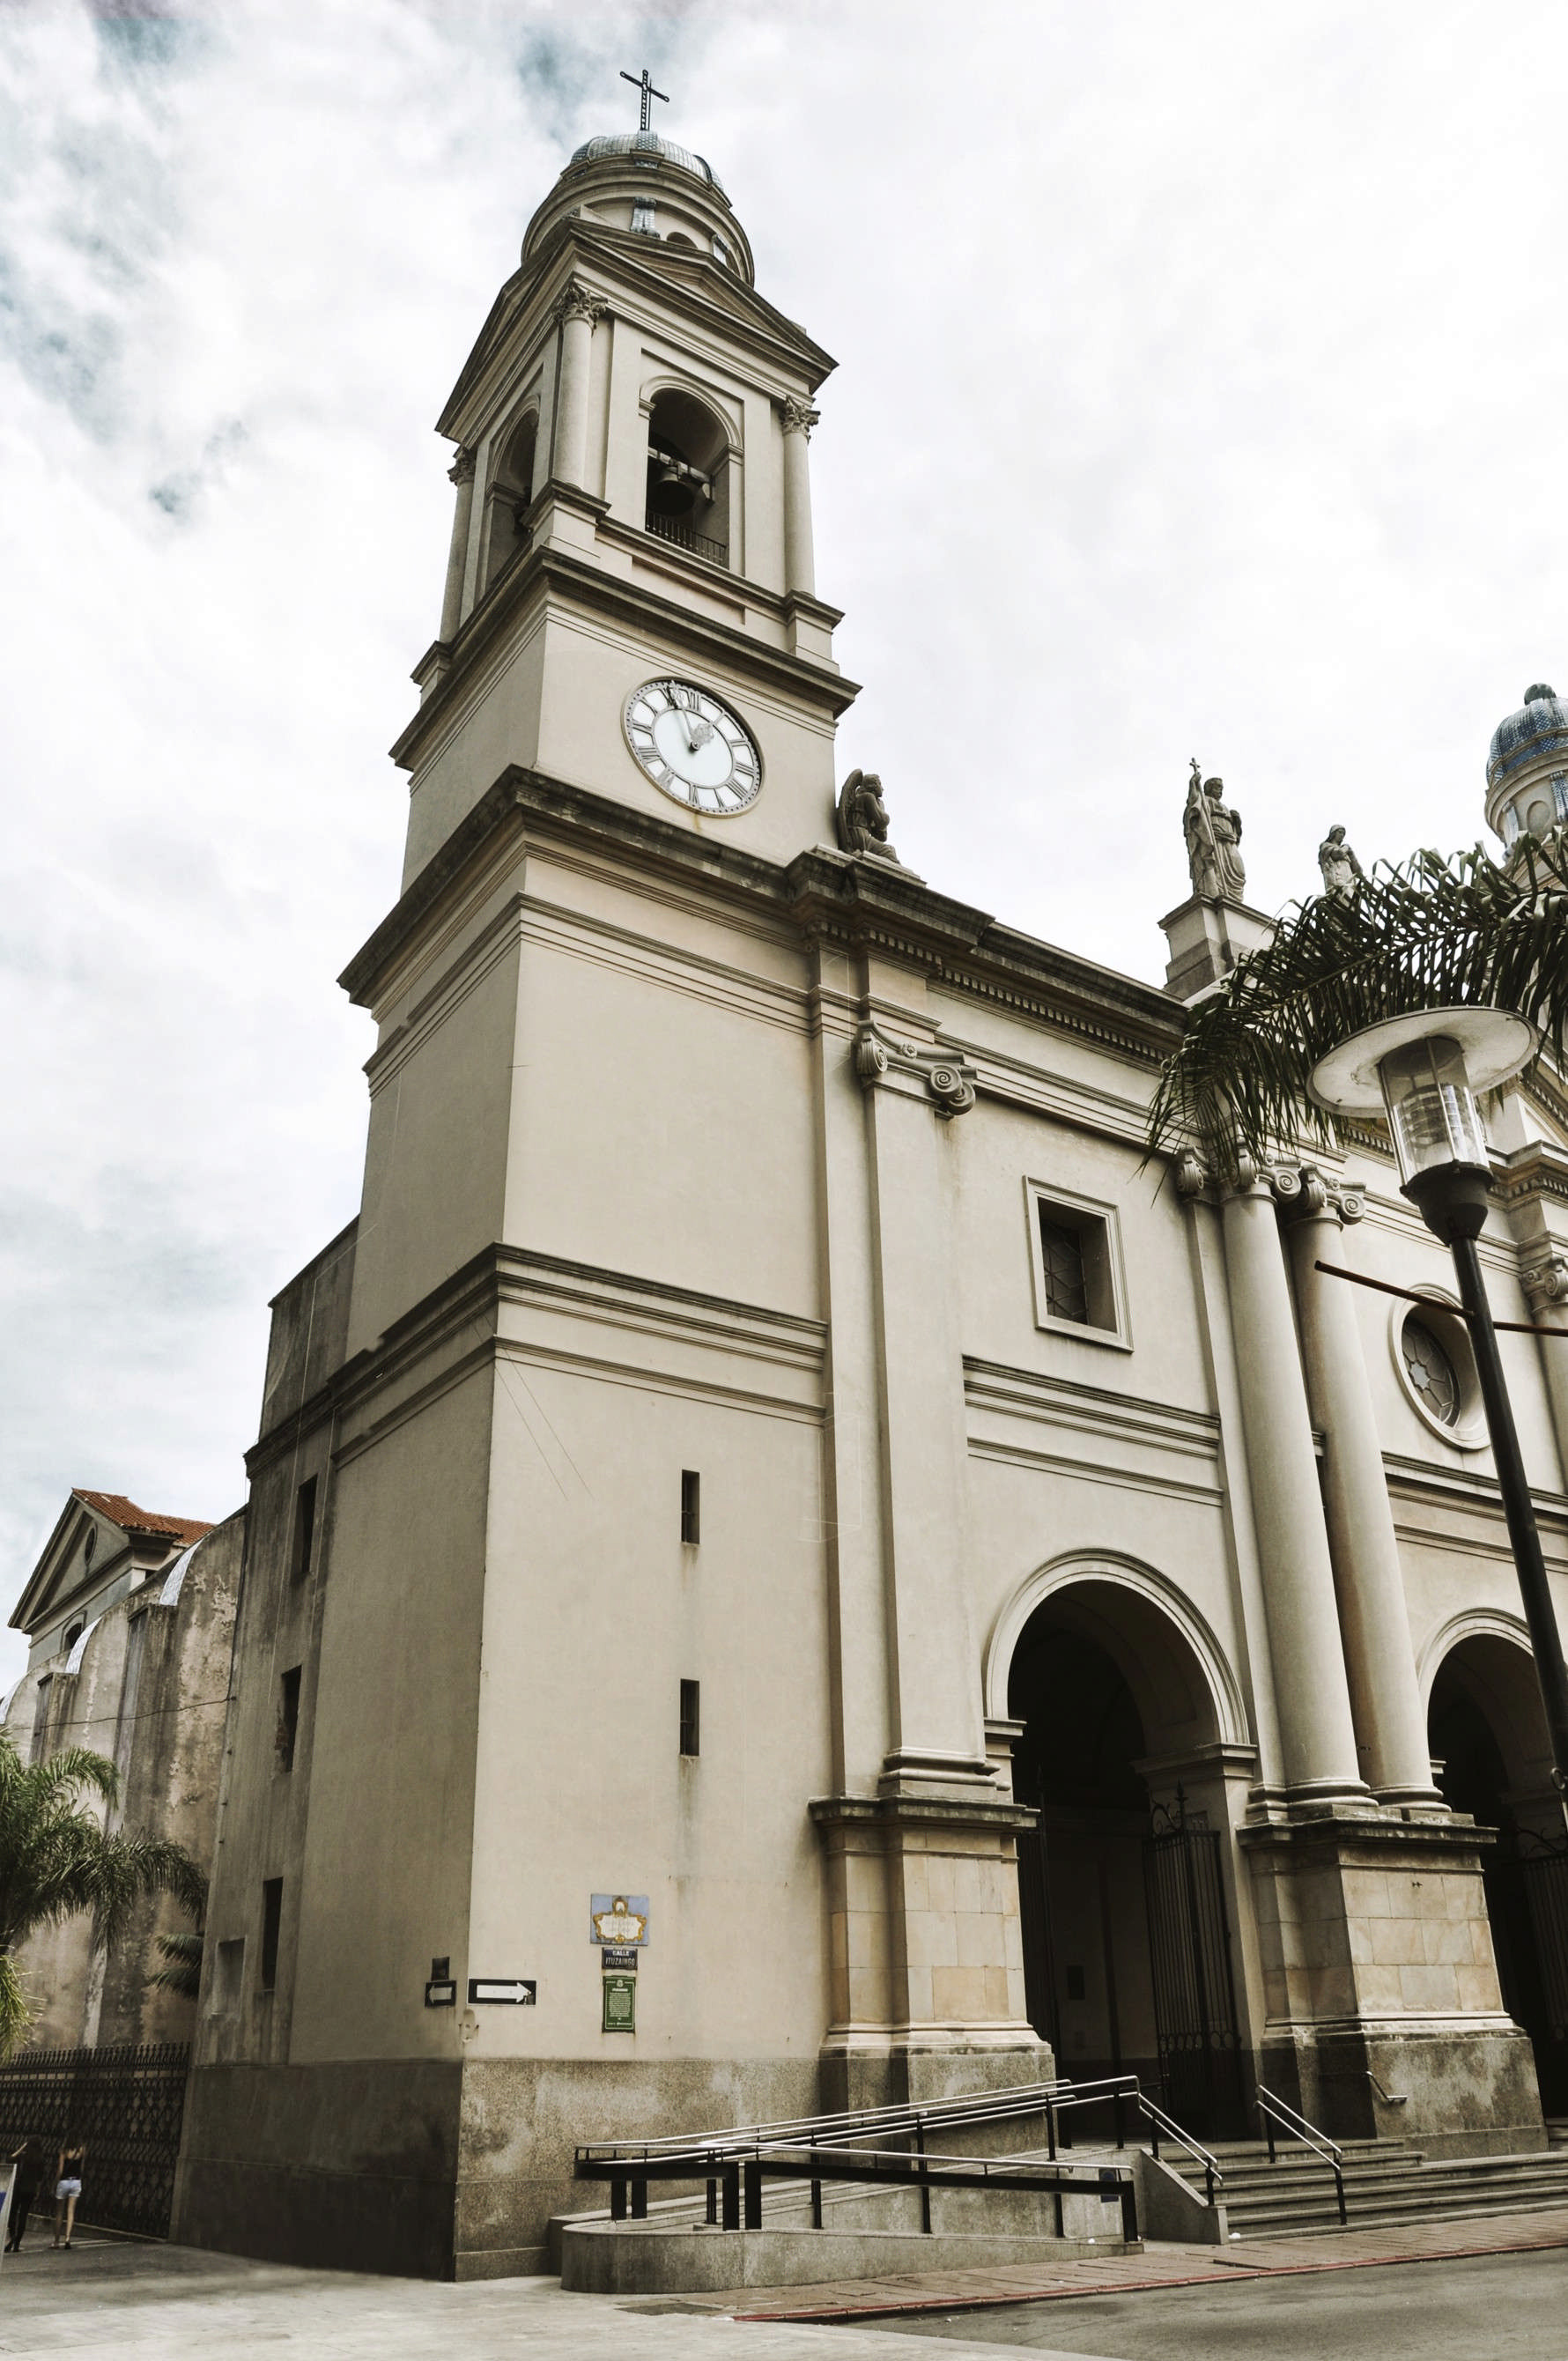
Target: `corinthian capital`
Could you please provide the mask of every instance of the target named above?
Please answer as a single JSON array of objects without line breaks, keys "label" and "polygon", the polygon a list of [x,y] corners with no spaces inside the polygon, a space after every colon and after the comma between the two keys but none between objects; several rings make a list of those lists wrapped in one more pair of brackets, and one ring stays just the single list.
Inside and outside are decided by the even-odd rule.
[{"label": "corinthian capital", "polygon": [[811,430],[818,421],[820,413],[806,401],[797,397],[785,397],[782,404],[782,422],[784,434],[798,433],[808,438]]},{"label": "corinthian capital", "polygon": [[573,279],[552,306],[552,317],[564,324],[571,320],[585,320],[591,325],[607,313],[609,308],[608,302],[582,281]]},{"label": "corinthian capital", "polygon": [[454,464],[448,471],[449,480],[458,486],[474,480],[476,466],[476,458],[473,451],[466,447],[458,447]]}]

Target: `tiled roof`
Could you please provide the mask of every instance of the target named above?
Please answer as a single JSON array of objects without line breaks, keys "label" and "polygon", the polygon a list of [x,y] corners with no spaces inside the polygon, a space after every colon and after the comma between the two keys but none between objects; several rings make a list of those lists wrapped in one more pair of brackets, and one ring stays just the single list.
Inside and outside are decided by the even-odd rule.
[{"label": "tiled roof", "polygon": [[146,1510],[123,1495],[94,1491],[74,1487],[73,1496],[127,1531],[193,1543],[215,1529],[212,1522],[169,1516]]}]

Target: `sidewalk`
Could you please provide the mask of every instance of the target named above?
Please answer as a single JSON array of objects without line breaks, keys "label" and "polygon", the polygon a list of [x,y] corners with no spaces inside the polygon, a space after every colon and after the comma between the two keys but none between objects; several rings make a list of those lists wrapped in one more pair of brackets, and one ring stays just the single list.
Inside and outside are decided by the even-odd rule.
[{"label": "sidewalk", "polygon": [[[285,2361],[291,2350],[303,2361],[933,2361],[929,2339],[867,2329],[742,2323],[697,2310],[685,2300],[564,2294],[553,2278],[453,2285],[300,2270],[178,2247],[106,2240],[84,2233],[69,2254],[50,2252],[47,2238],[0,2265],[0,2355],[30,2361]],[[962,2341],[943,2344],[943,2361],[995,2361],[995,2348]],[[1036,2347],[1033,2361],[1073,2361],[1071,2356]]]},{"label": "sidewalk", "polygon": [[1224,2248],[1158,2243],[1137,2254],[1038,2266],[925,2274],[765,2290],[741,2290],[688,2299],[692,2304],[750,2322],[839,2322],[899,2313],[976,2308],[1265,2278],[1273,2278],[1568,2246],[1568,2207],[1534,2212],[1453,2218],[1400,2227],[1236,2242]]}]

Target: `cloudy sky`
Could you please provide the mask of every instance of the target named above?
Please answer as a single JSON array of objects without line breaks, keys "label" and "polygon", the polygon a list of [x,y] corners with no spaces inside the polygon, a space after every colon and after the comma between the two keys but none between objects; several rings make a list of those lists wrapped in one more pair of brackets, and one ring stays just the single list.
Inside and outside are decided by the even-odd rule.
[{"label": "cloudy sky", "polygon": [[839,654],[865,692],[841,730],[841,763],[881,769],[902,853],[934,883],[1041,935],[1157,980],[1160,917],[1187,890],[1179,818],[1190,754],[1224,774],[1262,907],[1310,889],[1323,828],[1343,818],[1364,859],[1477,837],[1486,737],[1529,681],[1568,674],[1568,551],[1559,492],[1568,329],[1561,294],[1568,27],[1560,7],[1430,0],[757,0],[664,9],[394,0],[228,0],[205,7],[0,0],[0,658],[5,678],[5,833],[0,1586],[16,1594],[72,1483],[123,1489],[150,1507],[218,1518],[237,1503],[257,1415],[268,1296],[356,1210],[369,1032],[333,980],[395,895],[406,792],[384,752],[413,706],[408,670],[435,632],[452,498],[433,423],[543,191],[581,137],[636,121],[619,68],[649,65],[672,99],[659,127],[713,158],[753,239],[762,289],[839,357],[813,447],[820,590],[847,611]]}]

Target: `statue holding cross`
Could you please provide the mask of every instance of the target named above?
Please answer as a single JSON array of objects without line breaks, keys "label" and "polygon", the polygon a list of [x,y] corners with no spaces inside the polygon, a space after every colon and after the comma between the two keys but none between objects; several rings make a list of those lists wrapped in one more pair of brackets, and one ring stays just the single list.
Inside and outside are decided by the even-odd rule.
[{"label": "statue holding cross", "polygon": [[649,70],[644,66],[639,78],[622,70],[620,76],[640,91],[640,132],[646,133],[651,129],[651,101],[655,98],[669,104],[668,94],[657,91],[652,83]]}]

